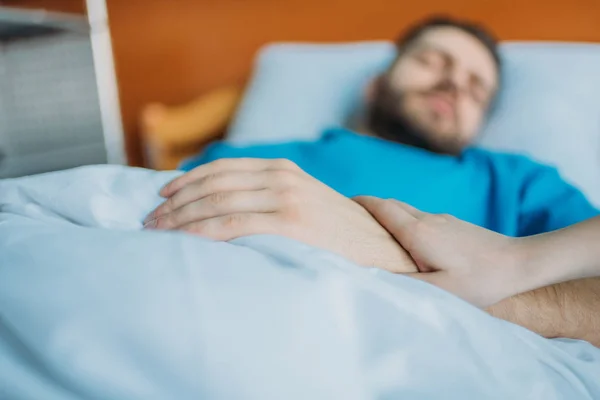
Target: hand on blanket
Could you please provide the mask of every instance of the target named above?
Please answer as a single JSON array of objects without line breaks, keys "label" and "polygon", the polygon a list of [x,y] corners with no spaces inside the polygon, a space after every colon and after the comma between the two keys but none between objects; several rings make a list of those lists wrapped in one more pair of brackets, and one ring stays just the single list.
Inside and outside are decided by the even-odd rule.
[{"label": "hand on blanket", "polygon": [[518,241],[460,220],[451,216],[428,214],[396,200],[384,200],[371,197],[360,197],[355,200],[371,213],[397,240],[409,253],[415,261],[420,272],[412,276],[440,287],[455,294],[480,307],[484,308],[528,289],[519,277],[523,275],[517,257],[519,253]]},{"label": "hand on blanket", "polygon": [[145,228],[156,229],[181,230],[222,241],[255,234],[273,234],[285,236],[342,255],[360,265],[377,267],[399,273],[415,272],[416,268],[412,260],[393,238],[364,208],[315,179],[288,160],[240,159],[223,159],[198,167],[168,184],[160,193],[168,199],[147,217]]}]

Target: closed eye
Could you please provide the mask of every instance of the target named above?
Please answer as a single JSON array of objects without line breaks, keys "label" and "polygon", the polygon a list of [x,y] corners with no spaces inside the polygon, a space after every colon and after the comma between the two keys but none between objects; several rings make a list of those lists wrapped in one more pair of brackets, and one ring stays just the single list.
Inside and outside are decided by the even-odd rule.
[{"label": "closed eye", "polygon": [[474,74],[471,77],[469,84],[469,93],[473,100],[479,104],[485,105],[489,102],[491,95],[490,91],[485,85],[480,77]]},{"label": "closed eye", "polygon": [[441,68],[445,66],[446,62],[444,55],[438,51],[432,50],[427,50],[419,52],[415,56],[416,60],[423,65],[428,67],[437,68]]}]

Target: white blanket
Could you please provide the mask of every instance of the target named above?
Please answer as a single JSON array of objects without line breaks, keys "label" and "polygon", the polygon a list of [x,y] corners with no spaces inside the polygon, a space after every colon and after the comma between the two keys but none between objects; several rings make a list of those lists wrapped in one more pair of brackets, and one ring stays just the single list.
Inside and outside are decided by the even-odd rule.
[{"label": "white blanket", "polygon": [[222,244],[179,233],[141,231],[141,220],[160,200],[155,193],[173,174],[105,165],[0,182],[0,399],[181,399],[267,400],[272,399],[600,399],[600,351],[583,341],[547,340],[517,326],[493,318],[449,294],[419,281],[381,271],[361,268],[331,254],[280,237],[254,236]]}]

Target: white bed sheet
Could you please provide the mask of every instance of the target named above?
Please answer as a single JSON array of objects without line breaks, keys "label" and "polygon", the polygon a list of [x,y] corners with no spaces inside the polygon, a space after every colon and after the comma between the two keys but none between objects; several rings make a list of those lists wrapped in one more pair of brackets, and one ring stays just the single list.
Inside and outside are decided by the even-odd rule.
[{"label": "white bed sheet", "polygon": [[522,328],[491,317],[451,295],[419,281],[373,269],[357,267],[339,257],[281,237],[254,236],[227,243],[217,243],[184,234],[140,231],[142,218],[160,201],[155,192],[175,173],[163,173],[106,165],[0,182],[0,399],[261,399],[600,399],[600,351],[585,342],[566,340],[546,340]]}]

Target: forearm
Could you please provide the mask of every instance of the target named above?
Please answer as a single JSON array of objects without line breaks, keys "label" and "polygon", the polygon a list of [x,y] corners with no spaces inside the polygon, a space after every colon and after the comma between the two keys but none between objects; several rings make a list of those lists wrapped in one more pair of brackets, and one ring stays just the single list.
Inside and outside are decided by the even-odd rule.
[{"label": "forearm", "polygon": [[525,327],[547,338],[562,337],[585,340],[600,348],[600,278],[592,278],[572,281],[542,288],[515,296],[501,302],[489,308],[488,311],[495,316]]},{"label": "forearm", "polygon": [[600,278],[589,278],[595,276],[600,276],[600,218],[596,218],[562,230],[527,238],[519,239],[518,260],[515,265],[518,270],[515,274],[515,285],[521,285],[518,291],[523,293],[505,300],[489,309],[490,313],[495,316],[523,326],[545,337],[564,337],[586,340],[600,348]]},{"label": "forearm", "polygon": [[600,217],[598,217],[561,230],[518,240],[517,250],[520,255],[520,262],[516,264],[519,271],[514,276],[520,276],[519,281],[523,282],[522,291],[527,291],[554,284],[573,280],[600,276]]}]

